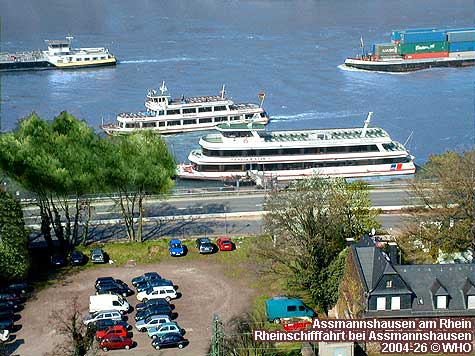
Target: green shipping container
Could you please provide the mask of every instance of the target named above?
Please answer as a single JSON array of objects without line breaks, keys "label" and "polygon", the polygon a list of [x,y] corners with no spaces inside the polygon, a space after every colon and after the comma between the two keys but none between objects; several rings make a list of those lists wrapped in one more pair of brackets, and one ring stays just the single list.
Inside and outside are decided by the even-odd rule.
[{"label": "green shipping container", "polygon": [[427,53],[438,52],[448,52],[448,42],[444,41],[445,42],[424,42],[416,43],[400,44],[398,48],[398,53],[403,55],[406,54]]},{"label": "green shipping container", "polygon": [[375,44],[373,48],[373,53],[379,56],[393,56],[398,54],[398,47],[396,44],[390,43],[384,44]]}]

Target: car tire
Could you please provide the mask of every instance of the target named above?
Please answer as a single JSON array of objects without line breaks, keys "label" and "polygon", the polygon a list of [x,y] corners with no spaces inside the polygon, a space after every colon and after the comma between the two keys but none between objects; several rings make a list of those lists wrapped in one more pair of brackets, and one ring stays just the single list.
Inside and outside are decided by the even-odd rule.
[{"label": "car tire", "polygon": [[166,297],[165,300],[168,302],[170,302],[171,298],[170,297]]},{"label": "car tire", "polygon": [[102,349],[105,353],[106,351],[107,353],[108,349],[107,347],[103,347]]},{"label": "car tire", "polygon": [[156,350],[160,350],[160,346],[158,345],[156,345],[155,348]]},{"label": "car tire", "polygon": [[281,319],[277,318],[273,320],[273,323],[278,324],[280,324],[280,320]]},{"label": "car tire", "polygon": [[141,327],[140,332],[144,332],[148,329],[145,328],[142,328]]},{"label": "car tire", "polygon": [[128,346],[127,344],[125,347],[125,350],[129,350],[130,348],[129,344]]},{"label": "car tire", "polygon": [[185,346],[182,344],[178,344],[178,348],[181,349]]}]

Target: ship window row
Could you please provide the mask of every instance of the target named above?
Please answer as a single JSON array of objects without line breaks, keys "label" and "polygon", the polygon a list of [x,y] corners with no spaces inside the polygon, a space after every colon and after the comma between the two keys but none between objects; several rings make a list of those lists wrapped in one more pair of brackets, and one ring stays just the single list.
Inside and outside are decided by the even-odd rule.
[{"label": "ship window row", "polygon": [[[202,153],[206,156],[215,157],[233,157],[237,156],[242,157],[265,156],[288,155],[299,155],[322,154],[354,153],[371,152],[379,152],[377,145],[355,145],[353,146],[318,147],[294,148],[266,149],[236,150],[216,150],[202,149]],[[232,133],[223,133],[223,135],[227,137],[245,137],[248,132],[233,132],[233,136],[228,135]]]},{"label": "ship window row", "polygon": [[411,162],[411,158],[408,156],[406,157],[375,159],[363,160],[345,160],[316,162],[302,162],[280,163],[252,163],[242,164],[220,165],[201,165],[193,164],[193,166],[196,171],[207,172],[221,172],[244,171],[250,170],[267,171],[297,170],[317,168],[335,167],[354,166],[371,166],[383,164],[387,164],[406,163]]},{"label": "ship window row", "polygon": [[[76,58],[77,63],[78,62],[83,61],[89,61],[92,59],[88,57],[83,58],[80,57]],[[107,59],[105,58],[107,57],[104,56],[100,57],[100,59]],[[97,57],[93,57],[92,60],[96,60],[99,58]],[[72,57],[69,57],[69,61],[72,61]]]},{"label": "ship window row", "polygon": [[[201,113],[222,111],[226,111],[228,107],[224,106],[216,106],[214,107],[185,108],[179,109],[172,109],[166,110],[166,116],[167,115],[191,114]],[[151,100],[154,102],[161,102],[160,98],[155,98]],[[253,117],[253,114],[247,114],[246,117],[248,119]],[[163,110],[160,115],[164,115],[165,113]]]},{"label": "ship window row", "polygon": [[139,123],[140,122],[132,123],[122,123],[122,127],[129,128],[149,128],[169,126],[191,125],[198,124],[216,123],[232,121],[241,120],[240,116],[234,116],[230,117],[222,117],[210,118],[194,119],[174,120],[145,122]]}]

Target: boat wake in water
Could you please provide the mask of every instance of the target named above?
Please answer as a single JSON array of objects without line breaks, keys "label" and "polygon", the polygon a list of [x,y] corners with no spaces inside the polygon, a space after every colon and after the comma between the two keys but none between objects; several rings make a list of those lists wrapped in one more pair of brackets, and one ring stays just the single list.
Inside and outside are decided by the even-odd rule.
[{"label": "boat wake in water", "polygon": [[132,64],[153,63],[157,63],[176,62],[185,62],[187,61],[192,62],[196,62],[211,61],[217,59],[215,58],[201,58],[179,57],[171,57],[173,58],[153,59],[129,60],[127,60],[119,61],[120,64]]},{"label": "boat wake in water", "polygon": [[341,64],[337,66],[340,70],[352,72],[356,72],[373,73],[387,74],[394,75],[406,75],[412,73],[410,72],[394,72],[382,71],[368,70],[360,69],[352,67],[346,66],[345,64]]},{"label": "boat wake in water", "polygon": [[279,115],[271,116],[271,121],[276,122],[276,121],[283,122],[290,122],[310,120],[318,119],[318,120],[322,119],[343,118],[357,117],[365,114],[365,112],[357,113],[353,113],[348,111],[330,112],[322,112],[312,111],[308,112],[290,115]]}]

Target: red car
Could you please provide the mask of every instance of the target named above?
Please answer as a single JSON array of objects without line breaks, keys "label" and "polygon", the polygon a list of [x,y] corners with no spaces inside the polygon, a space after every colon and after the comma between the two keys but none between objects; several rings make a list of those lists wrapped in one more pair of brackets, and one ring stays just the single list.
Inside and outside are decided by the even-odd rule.
[{"label": "red car", "polygon": [[290,331],[305,330],[310,326],[312,325],[312,322],[306,321],[304,321],[300,322],[294,322],[282,324],[285,331]]},{"label": "red car", "polygon": [[96,331],[96,338],[99,339],[109,338],[116,337],[127,337],[128,333],[124,326],[122,325],[115,325],[113,326],[106,328],[108,329],[100,330]]},{"label": "red car", "polygon": [[234,245],[232,241],[229,238],[225,237],[219,237],[216,242],[219,249],[219,250],[224,251],[231,251],[234,249]]},{"label": "red car", "polygon": [[99,342],[99,346],[103,351],[107,351],[113,349],[124,349],[128,350],[129,349],[133,346],[133,342],[131,338],[125,337],[110,337],[112,338],[103,339]]}]

